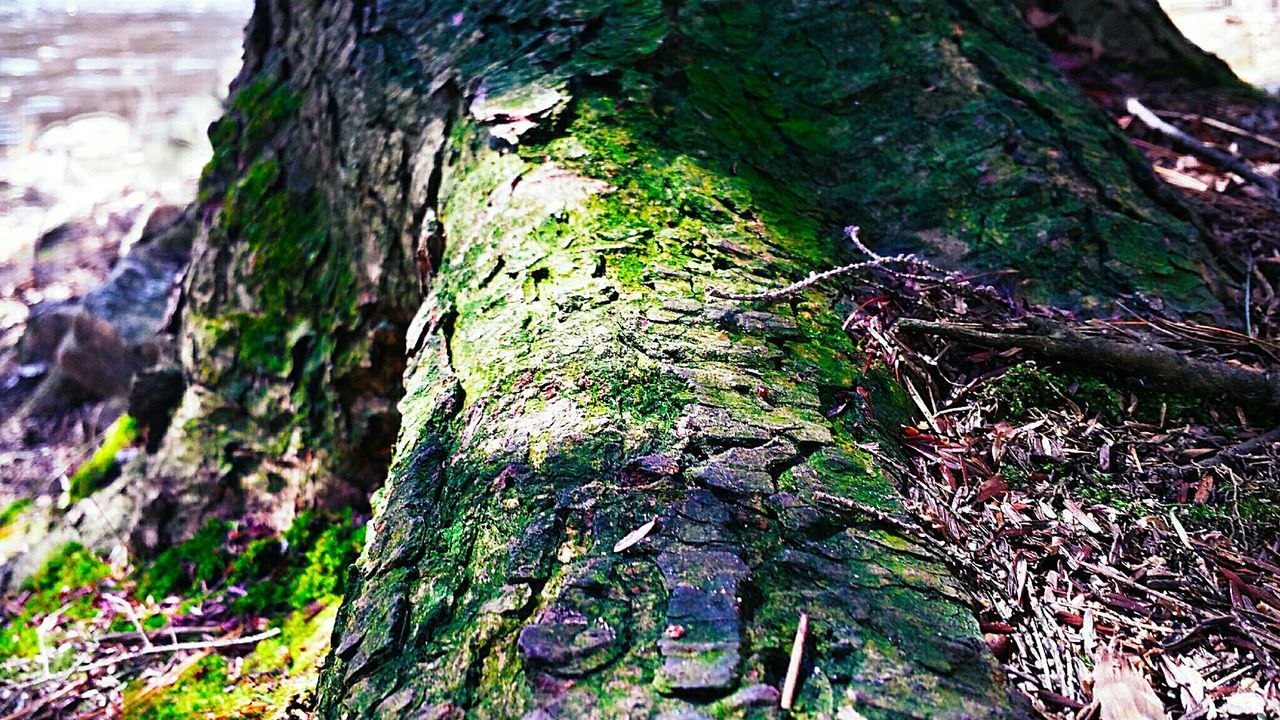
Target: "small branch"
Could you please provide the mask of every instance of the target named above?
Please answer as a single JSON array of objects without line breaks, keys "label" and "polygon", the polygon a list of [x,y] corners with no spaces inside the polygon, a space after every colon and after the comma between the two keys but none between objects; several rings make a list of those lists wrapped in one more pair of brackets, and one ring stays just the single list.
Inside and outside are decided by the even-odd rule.
[{"label": "small branch", "polygon": [[1000,328],[991,330],[975,326],[944,323],[905,318],[898,321],[896,328],[908,333],[932,335],[995,349],[1019,348],[1046,358],[1151,379],[1177,388],[1187,395],[1225,398],[1239,405],[1273,410],[1280,406],[1280,374],[1219,362],[1211,362],[1189,358],[1173,349],[1148,343],[1142,344],[1081,336],[1062,326],[1044,322],[1024,333]]},{"label": "small branch", "polygon": [[[175,637],[179,635],[196,635],[216,633],[224,629],[221,625],[205,625],[201,626],[168,627],[146,632],[147,639],[151,640],[166,636]],[[134,632],[117,632],[102,635],[94,638],[95,642],[102,644],[125,642],[138,639],[138,634]]]},{"label": "small branch", "polygon": [[1272,179],[1258,174],[1247,162],[1240,158],[1212,147],[1191,136],[1161,119],[1136,98],[1128,98],[1125,108],[1149,128],[1165,136],[1183,150],[1217,167],[1234,173],[1247,181],[1264,189],[1275,199],[1276,195],[1276,182]]},{"label": "small branch", "polygon": [[[844,231],[852,246],[872,259],[820,272],[811,273],[806,279],[780,289],[760,293],[742,294],[733,294],[717,289],[708,290],[710,295],[717,298],[744,301],[775,301],[791,296],[825,280],[863,270],[876,269],[904,278],[920,280],[935,281],[942,279],[952,280],[956,278],[934,265],[912,254],[901,254],[893,256],[883,256],[873,251],[860,240],[858,226],[847,226]],[[941,277],[933,277],[893,270],[887,267],[891,264],[907,265],[936,273]]]},{"label": "small branch", "polygon": [[816,490],[813,494],[814,499],[856,513],[861,514],[881,523],[893,526],[916,537],[923,535],[923,530],[913,522],[898,517],[892,514],[858,501]]},{"label": "small branch", "polygon": [[1225,132],[1237,135],[1274,148],[1280,149],[1280,141],[1255,133],[1213,118],[1201,115],[1168,111],[1153,111],[1156,116],[1179,119],[1184,121],[1201,123]]},{"label": "small branch", "polygon": [[1251,312],[1252,296],[1252,278],[1255,266],[1255,262],[1254,257],[1250,254],[1244,285],[1244,315],[1246,335],[1250,338],[1254,338],[1254,330],[1252,324]]},{"label": "small branch", "polygon": [[822,281],[863,270],[881,267],[889,263],[909,264],[915,258],[909,255],[890,256],[851,264],[820,272],[811,273],[806,279],[779,289],[759,293],[735,294],[715,289],[709,291],[710,296],[717,298],[744,301],[754,301],[758,300],[775,301],[791,296],[811,287]]},{"label": "small branch", "polygon": [[22,683],[9,684],[10,689],[25,689],[42,685],[77,674],[103,668],[155,654],[194,650],[216,649],[256,643],[280,634],[280,628],[272,628],[264,632],[244,638],[229,638],[207,641],[196,641],[158,646],[154,645],[132,653],[111,656],[88,664],[76,666],[66,670]]},{"label": "small branch", "polygon": [[789,711],[792,707],[806,639],[809,618],[807,614],[802,612],[800,614],[781,697],[781,708]]}]

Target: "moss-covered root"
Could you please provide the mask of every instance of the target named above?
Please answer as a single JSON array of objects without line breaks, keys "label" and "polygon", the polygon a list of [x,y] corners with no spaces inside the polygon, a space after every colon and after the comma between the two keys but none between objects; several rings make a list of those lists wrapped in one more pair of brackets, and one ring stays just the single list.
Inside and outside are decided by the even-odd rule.
[{"label": "moss-covered root", "polygon": [[[149,459],[147,477],[159,481],[143,502],[166,521],[134,536],[178,541],[191,537],[209,516],[246,515],[284,527],[291,506],[356,494],[381,482],[398,419],[403,333],[452,237],[441,222],[453,133],[469,120],[487,126],[487,143],[572,159],[608,183],[607,167],[641,170],[657,158],[726,180],[719,196],[697,191],[678,199],[660,176],[633,199],[642,204],[685,203],[677,209],[713,227],[736,221],[770,227],[770,243],[820,266],[834,261],[819,236],[854,222],[880,247],[924,250],[944,262],[976,269],[1013,267],[1023,294],[1085,308],[1104,306],[1117,294],[1139,291],[1184,311],[1215,312],[1201,276],[1216,273],[1189,225],[1151,196],[1155,182],[1119,133],[1067,86],[1012,8],[958,0],[767,2],[623,0],[553,3],[503,1],[427,3],[393,0],[353,11],[340,4],[272,0],[261,2],[248,36],[246,68],[226,116],[210,130],[216,154],[201,185],[203,224],[187,286],[182,342],[188,387],[160,452]],[[680,274],[707,275],[699,245],[724,241],[716,233],[696,238],[650,222],[639,210],[631,224],[607,228],[617,251],[610,271],[663,292],[690,287]],[[580,108],[595,114],[597,148],[583,156],[568,138],[547,145]],[[724,262],[769,265],[771,259],[743,245]],[[490,272],[505,273],[493,254],[473,257]]]},{"label": "moss-covered root", "polygon": [[[876,245],[922,249],[949,264],[1019,269],[1023,294],[1089,308],[1127,291],[1159,296],[1182,311],[1215,311],[1201,275],[1215,272],[1190,228],[1149,194],[1149,178],[1122,136],[1065,84],[1010,5],[951,0],[772,2],[605,0],[571,3],[397,1],[341,6],[273,0],[258,3],[250,52],[290,70],[289,95],[263,88],[243,125],[216,131],[243,152],[221,153],[206,188],[218,214],[197,254],[186,321],[188,369],[194,379],[165,448],[173,468],[195,456],[207,487],[233,487],[239,500],[302,486],[315,466],[338,470],[360,427],[376,425],[366,389],[376,378],[376,308],[417,307],[417,269],[431,287],[406,335],[410,358],[398,445],[365,551],[337,622],[335,649],[318,693],[324,717],[689,717],[770,715],[799,611],[814,617],[797,713],[813,717],[997,717],[1017,714],[975,624],[942,566],[923,548],[872,520],[902,509],[877,455],[904,412],[886,375],[866,366],[839,328],[844,312],[819,288],[778,310],[706,302],[710,285],[739,291],[774,286],[840,260],[837,228],[856,222]],[[652,521],[646,538],[615,552],[615,542]],[[281,116],[285,130],[252,129]]]}]

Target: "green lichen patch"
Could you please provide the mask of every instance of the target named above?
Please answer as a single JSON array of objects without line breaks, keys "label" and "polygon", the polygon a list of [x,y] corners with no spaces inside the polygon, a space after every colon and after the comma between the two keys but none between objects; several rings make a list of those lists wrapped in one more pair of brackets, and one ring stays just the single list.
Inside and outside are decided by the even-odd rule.
[{"label": "green lichen patch", "polygon": [[190,591],[201,593],[220,583],[225,577],[231,557],[227,539],[231,526],[223,521],[209,520],[193,538],[179,545],[165,550],[143,570],[138,580],[137,589],[139,595],[159,598],[186,593]]},{"label": "green lichen patch", "polygon": [[355,524],[349,510],[335,518],[316,513],[304,513],[298,517],[288,531],[279,537],[253,541],[232,563],[228,578],[230,583],[243,587],[245,594],[234,601],[233,606],[237,611],[261,614],[286,608],[302,609],[315,602],[331,602],[341,594],[348,568],[357,557],[363,544],[364,526]]},{"label": "green lichen patch", "polygon": [[20,518],[25,511],[33,505],[33,500],[29,498],[20,498],[13,501],[0,512],[0,538],[5,537],[10,529]]},{"label": "green lichen patch", "polygon": [[983,396],[996,402],[1002,412],[1012,421],[1024,421],[1030,418],[1032,411],[1061,408],[1071,403],[1087,415],[1098,415],[1112,422],[1118,422],[1124,415],[1124,395],[1095,377],[1082,376],[1068,371],[1043,369],[1033,362],[1017,364],[1009,369],[996,380],[983,388]]},{"label": "green lichen patch", "polygon": [[118,471],[117,456],[124,449],[139,441],[140,429],[135,419],[128,415],[123,415],[110,425],[103,433],[101,444],[88,461],[79,466],[72,475],[68,484],[68,492],[72,503],[85,498],[109,480],[112,473]]},{"label": "green lichen patch", "polygon": [[243,165],[251,163],[267,148],[269,142],[285,131],[301,105],[302,99],[290,86],[279,78],[279,67],[273,65],[260,73],[229,97],[227,113],[209,128],[209,137],[213,150],[213,156],[202,172],[199,201],[208,202],[218,200]]},{"label": "green lichen patch", "polygon": [[347,568],[359,554],[364,538],[364,527],[356,523],[349,509],[336,517],[316,512],[301,513],[285,533],[252,540],[246,539],[240,530],[223,521],[211,520],[191,540],[165,551],[141,571],[137,586],[137,595],[161,598],[173,595],[201,596],[215,589],[224,590],[231,586],[238,587],[232,607],[239,613],[268,614],[289,608],[302,609],[315,602],[331,600],[342,592]]}]

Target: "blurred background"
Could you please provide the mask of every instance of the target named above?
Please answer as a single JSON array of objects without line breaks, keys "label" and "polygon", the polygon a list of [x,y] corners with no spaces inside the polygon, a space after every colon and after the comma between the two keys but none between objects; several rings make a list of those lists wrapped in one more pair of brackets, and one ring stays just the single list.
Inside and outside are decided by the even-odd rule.
[{"label": "blurred background", "polygon": [[[193,198],[202,167],[211,155],[206,128],[219,116],[228,84],[239,69],[243,29],[252,11],[252,0],[0,0],[0,506],[17,497],[43,497],[80,460],[120,409],[93,405],[35,424],[22,421],[37,383],[52,374],[49,354],[17,344],[21,334],[75,315],[77,302],[95,288],[104,297],[161,296],[146,319],[151,324],[165,322],[164,288],[180,279],[182,268],[120,262],[127,248],[140,239],[149,219],[156,225],[169,221]],[[119,348],[115,330],[134,320],[134,308],[147,304],[106,302],[105,307],[126,309],[98,314],[111,325],[95,325],[99,350],[82,354],[91,365],[102,347]],[[0,535],[0,557],[22,537]],[[110,293],[101,291],[109,275],[115,275]],[[97,366],[89,374],[106,381]]]},{"label": "blurred background", "polygon": [[1280,0],[1159,0],[1161,4],[1182,33],[1202,48],[1217,55],[1227,62],[1240,77],[1273,93],[1280,91]]},{"label": "blurred background", "polygon": [[252,10],[252,0],[0,0],[0,349],[4,348],[33,305],[81,294],[104,276],[133,230],[137,235],[154,207],[189,202],[202,167],[211,153],[205,130],[218,116],[227,85],[238,69],[243,28]]}]

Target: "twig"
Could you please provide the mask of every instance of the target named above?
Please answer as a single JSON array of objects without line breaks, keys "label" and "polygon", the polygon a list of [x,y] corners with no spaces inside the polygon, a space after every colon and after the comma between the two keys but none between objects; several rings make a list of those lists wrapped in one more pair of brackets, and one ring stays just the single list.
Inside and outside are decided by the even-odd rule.
[{"label": "twig", "polygon": [[[220,625],[205,625],[201,626],[171,627],[150,631],[146,633],[148,639],[158,638],[162,636],[193,635],[207,634],[217,632],[223,629]],[[125,642],[138,639],[138,633],[130,631],[124,632],[109,633],[95,638],[95,642],[101,644]]]},{"label": "twig", "polygon": [[48,705],[62,698],[79,690],[86,684],[86,680],[81,681],[67,685],[53,694],[37,699],[23,708],[5,716],[1,720],[17,720],[34,714]]},{"label": "twig", "polygon": [[1252,294],[1252,277],[1255,266],[1255,262],[1254,257],[1250,254],[1248,266],[1244,283],[1244,315],[1246,335],[1250,338],[1254,338],[1254,330],[1252,324],[1251,312]]},{"label": "twig", "polygon": [[851,264],[820,272],[811,273],[806,279],[780,289],[758,293],[740,294],[729,293],[718,289],[710,289],[709,294],[715,298],[744,301],[753,301],[757,300],[774,301],[788,297],[811,287],[822,281],[867,269],[879,268],[891,263],[908,264],[917,262],[916,256],[909,254],[902,254],[897,256],[885,257]]},{"label": "twig", "polygon": [[1210,362],[1190,358],[1172,349],[1160,345],[1123,342],[1104,338],[1084,337],[1062,326],[1046,321],[1038,321],[1023,332],[999,328],[992,330],[977,327],[904,318],[898,321],[897,328],[905,332],[932,335],[998,349],[1019,348],[1052,359],[1082,365],[1107,368],[1118,373],[1147,378],[1180,388],[1189,395],[1222,396],[1243,406],[1272,409],[1280,406],[1280,374],[1219,362]]},{"label": "twig", "polygon": [[1151,129],[1167,137],[1183,150],[1220,168],[1234,173],[1247,181],[1264,189],[1276,200],[1276,185],[1274,181],[1257,173],[1242,159],[1214,148],[1200,141],[1161,119],[1136,98],[1129,98],[1126,103],[1126,109]]},{"label": "twig", "polygon": [[816,490],[813,494],[813,499],[830,504],[864,515],[884,524],[890,525],[917,536],[924,533],[920,526],[908,520],[897,517],[889,513],[858,501]]},{"label": "twig", "polygon": [[[748,294],[733,294],[717,289],[712,289],[708,292],[712,297],[744,301],[764,300],[775,301],[795,294],[825,280],[866,269],[879,269],[903,278],[929,281],[948,280],[963,281],[929,262],[909,253],[892,256],[883,256],[872,250],[860,240],[859,234],[860,228],[856,226],[847,226],[844,230],[849,242],[858,250],[872,259],[820,272],[811,273],[806,279],[777,290]],[[886,267],[890,264],[902,264],[916,267],[938,274],[942,278],[892,270]]]},{"label": "twig", "polygon": [[1210,117],[1188,113],[1183,113],[1171,111],[1154,111],[1155,115],[1168,118],[1173,118],[1191,122],[1198,122],[1228,133],[1234,134],[1275,148],[1280,149],[1280,141],[1258,134]]},{"label": "twig", "polygon": [[9,684],[10,689],[17,690],[35,687],[79,673],[86,672],[118,664],[143,657],[148,655],[193,650],[216,649],[256,643],[280,634],[280,628],[272,628],[261,633],[243,638],[229,638],[207,641],[196,641],[158,646],[154,645],[135,652],[112,656],[92,663],[76,666],[66,670],[22,683]]},{"label": "twig", "polygon": [[147,648],[153,645],[146,633],[139,618],[133,609],[132,605],[127,601],[112,595],[104,593],[101,597],[118,610],[122,610],[127,616],[134,626],[136,631],[134,637],[139,637]]},{"label": "twig", "polygon": [[781,708],[789,711],[792,707],[802,659],[804,646],[806,639],[809,618],[806,613],[801,612],[799,618],[781,698]]}]

